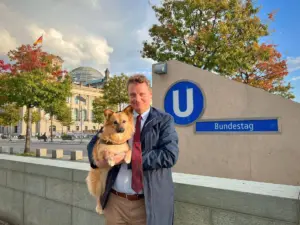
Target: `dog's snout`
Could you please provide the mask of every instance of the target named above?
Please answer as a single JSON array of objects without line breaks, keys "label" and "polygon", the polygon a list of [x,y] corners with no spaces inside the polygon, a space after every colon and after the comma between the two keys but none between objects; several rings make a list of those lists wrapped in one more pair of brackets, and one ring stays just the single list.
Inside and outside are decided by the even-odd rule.
[{"label": "dog's snout", "polygon": [[117,130],[118,133],[122,133],[126,130],[122,127],[119,127]]}]

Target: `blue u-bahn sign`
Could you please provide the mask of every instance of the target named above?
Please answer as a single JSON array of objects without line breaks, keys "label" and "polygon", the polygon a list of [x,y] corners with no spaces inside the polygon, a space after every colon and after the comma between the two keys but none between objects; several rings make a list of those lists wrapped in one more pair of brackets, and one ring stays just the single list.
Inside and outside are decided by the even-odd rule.
[{"label": "blue u-bahn sign", "polygon": [[205,107],[205,100],[203,92],[199,86],[194,82],[186,80],[180,80],[172,85],[167,91],[164,100],[164,107],[165,111],[173,116],[175,124],[183,126],[188,125],[195,123],[195,133],[259,133],[264,132],[273,133],[279,132],[279,127],[278,118],[274,118],[234,119],[227,119],[203,121],[200,118],[204,111]]},{"label": "blue u-bahn sign", "polygon": [[188,125],[194,122],[200,117],[203,112],[204,108],[204,96],[200,88],[194,82],[188,81],[183,80],[176,83],[171,86],[167,92],[165,96],[164,103],[164,107],[165,111],[172,115],[176,124],[179,125]]}]

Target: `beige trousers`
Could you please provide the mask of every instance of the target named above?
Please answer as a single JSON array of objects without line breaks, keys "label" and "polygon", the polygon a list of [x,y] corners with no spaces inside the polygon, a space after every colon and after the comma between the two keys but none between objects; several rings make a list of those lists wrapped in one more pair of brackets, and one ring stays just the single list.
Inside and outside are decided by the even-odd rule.
[{"label": "beige trousers", "polygon": [[127,200],[127,199],[116,195],[112,193],[110,193],[109,199],[106,206],[104,210],[105,224],[106,225],[146,225],[146,216],[145,203],[144,199],[142,199],[134,201]]}]

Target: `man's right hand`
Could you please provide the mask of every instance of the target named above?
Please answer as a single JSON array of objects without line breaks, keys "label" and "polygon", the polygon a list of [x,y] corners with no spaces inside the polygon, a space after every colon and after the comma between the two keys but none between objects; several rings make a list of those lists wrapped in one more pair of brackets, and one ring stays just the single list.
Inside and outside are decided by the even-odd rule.
[{"label": "man's right hand", "polygon": [[110,167],[107,162],[106,160],[101,160],[103,161],[97,160],[99,161],[95,161],[96,166],[100,169],[107,168],[109,168]]},{"label": "man's right hand", "polygon": [[[114,155],[113,160],[115,162],[115,166],[116,165],[123,163],[124,163],[124,161],[125,153],[119,153],[121,154]],[[98,168],[102,169],[103,168],[108,168],[110,167],[107,161],[108,160],[101,160],[103,161],[98,160],[100,161],[95,161],[95,165],[96,164]]]}]

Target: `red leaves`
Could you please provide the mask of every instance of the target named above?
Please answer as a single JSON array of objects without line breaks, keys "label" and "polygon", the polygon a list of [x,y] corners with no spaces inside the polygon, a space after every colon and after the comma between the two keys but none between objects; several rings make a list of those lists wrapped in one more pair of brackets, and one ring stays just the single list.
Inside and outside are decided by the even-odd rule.
[{"label": "red leaves", "polygon": [[263,44],[259,46],[254,46],[257,51],[256,59],[257,57],[257,62],[252,70],[248,72],[244,72],[240,74],[234,80],[243,82],[255,87],[261,88],[267,91],[271,92],[275,90],[280,89],[288,93],[289,88],[283,88],[283,78],[288,75],[288,71],[286,61],[281,58],[281,54],[275,49],[275,45]]},{"label": "red leaves", "polygon": [[256,67],[259,71],[263,72],[268,79],[272,80],[285,77],[287,74],[288,76],[288,71],[286,61],[281,59],[281,54],[276,50],[274,45],[264,45],[264,44],[260,46],[262,50],[268,53],[269,58],[267,60],[263,61],[257,63]]},{"label": "red leaves", "polygon": [[41,51],[41,48],[34,49],[29,45],[23,45],[20,47],[16,49],[18,50],[13,50],[9,52],[8,56],[13,60],[16,62],[13,66],[15,72],[21,71],[25,72],[29,72],[36,69],[43,69],[47,66],[44,63],[44,59],[47,54],[47,53]]},{"label": "red leaves", "polygon": [[9,68],[12,75],[20,75],[24,72],[30,72],[36,70],[49,75],[49,79],[54,80],[58,80],[56,79],[64,73],[62,72],[58,66],[53,66],[53,60],[57,57],[53,55],[42,51],[40,46],[36,48],[29,45],[23,45],[14,50],[11,50],[8,55],[11,60],[15,63],[9,66],[5,65],[2,67],[0,63],[0,71]]},{"label": "red leaves", "polygon": [[276,13],[277,13],[277,10],[273,10],[271,13],[268,13],[268,19],[271,19],[269,20],[273,21],[276,19],[274,18]]},{"label": "red leaves", "polygon": [[9,64],[5,64],[3,60],[0,60],[0,73],[6,72],[11,70],[11,65]]}]

